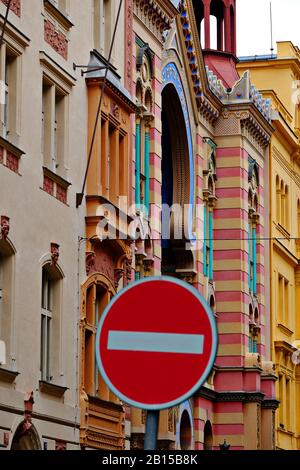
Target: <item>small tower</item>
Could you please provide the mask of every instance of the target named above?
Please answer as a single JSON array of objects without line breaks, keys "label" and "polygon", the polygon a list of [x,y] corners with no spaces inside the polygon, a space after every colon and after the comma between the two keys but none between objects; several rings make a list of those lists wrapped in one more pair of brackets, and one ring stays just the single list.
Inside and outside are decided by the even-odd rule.
[{"label": "small tower", "polygon": [[[232,86],[238,78],[236,67],[237,60],[236,55],[236,0],[193,0],[194,11],[200,42],[202,36],[202,46],[205,62],[209,69],[213,71],[223,82],[228,88]],[[216,28],[212,28],[212,17],[216,17]],[[216,34],[216,38],[213,38],[213,34]],[[212,47],[216,43],[216,49]]]}]

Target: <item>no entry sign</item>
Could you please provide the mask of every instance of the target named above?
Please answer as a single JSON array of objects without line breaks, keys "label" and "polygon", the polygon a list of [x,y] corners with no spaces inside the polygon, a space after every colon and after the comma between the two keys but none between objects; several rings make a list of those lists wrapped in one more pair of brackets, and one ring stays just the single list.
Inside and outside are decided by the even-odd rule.
[{"label": "no entry sign", "polygon": [[122,400],[136,407],[153,410],[171,407],[189,398],[205,381],[212,369],[217,351],[217,331],[214,317],[209,307],[197,290],[182,281],[170,277],[144,278],[128,286],[115,296],[103,313],[97,329],[96,354],[98,367],[103,378],[111,390]]}]

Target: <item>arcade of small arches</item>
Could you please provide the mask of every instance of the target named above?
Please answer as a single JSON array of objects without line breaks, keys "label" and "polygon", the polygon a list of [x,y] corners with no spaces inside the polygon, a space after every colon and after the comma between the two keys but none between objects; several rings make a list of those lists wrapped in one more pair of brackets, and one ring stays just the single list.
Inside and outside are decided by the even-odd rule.
[{"label": "arcade of small arches", "polygon": [[216,0],[193,0],[193,4],[195,13],[197,26],[199,35],[203,49],[214,49],[220,52],[227,52],[236,55],[236,11],[235,0],[224,0],[220,1]]}]

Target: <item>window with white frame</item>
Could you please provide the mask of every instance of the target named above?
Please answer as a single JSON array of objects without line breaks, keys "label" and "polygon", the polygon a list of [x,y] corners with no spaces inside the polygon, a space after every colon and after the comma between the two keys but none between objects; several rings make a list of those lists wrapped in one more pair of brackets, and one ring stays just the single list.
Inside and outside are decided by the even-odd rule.
[{"label": "window with white frame", "polygon": [[0,70],[1,92],[1,137],[12,141],[18,132],[18,110],[20,78],[18,74],[19,66],[19,54],[11,48],[6,43],[2,43],[0,50]]},{"label": "window with white frame", "polygon": [[42,272],[41,310],[41,329],[40,352],[40,376],[42,381],[48,382],[52,381],[56,382],[60,376],[60,360],[61,320],[62,276],[58,267],[54,267],[49,263],[43,267]]},{"label": "window with white frame", "polygon": [[44,164],[45,167],[62,177],[66,177],[66,153],[67,131],[67,105],[68,95],[61,89],[44,76],[43,83],[42,110],[41,122],[42,126],[42,149]]},{"label": "window with white frame", "polygon": [[13,355],[12,336],[12,317],[13,313],[12,308],[12,297],[11,293],[13,290],[13,283],[14,255],[15,253],[12,247],[8,241],[0,239],[0,341],[3,341],[0,345],[0,366],[3,365],[8,368],[12,367],[14,359]]},{"label": "window with white frame", "polygon": [[41,380],[48,381],[52,380],[51,371],[51,367],[50,363],[51,353],[52,318],[53,296],[53,283],[47,270],[43,269],[42,280],[42,294],[41,317]]},{"label": "window with white frame", "polygon": [[94,0],[94,47],[107,59],[108,59],[112,36],[113,28],[114,16],[115,0]]}]

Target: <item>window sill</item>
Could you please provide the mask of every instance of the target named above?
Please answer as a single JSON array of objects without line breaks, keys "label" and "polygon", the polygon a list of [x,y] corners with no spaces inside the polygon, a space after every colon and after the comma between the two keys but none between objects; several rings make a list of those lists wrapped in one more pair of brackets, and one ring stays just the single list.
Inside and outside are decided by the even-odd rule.
[{"label": "window sill", "polygon": [[42,188],[45,192],[54,197],[59,201],[66,205],[67,205],[67,192],[68,188],[71,184],[66,180],[52,171],[45,167],[43,167],[43,186]]},{"label": "window sill", "polygon": [[68,387],[59,386],[59,385],[46,381],[39,381],[39,390],[43,393],[57,397],[61,398],[65,393],[68,389]]},{"label": "window sill", "polygon": [[90,404],[101,407],[107,409],[107,408],[111,409],[115,409],[117,411],[121,411],[124,409],[123,408],[122,404],[115,403],[111,401],[104,400],[98,397],[91,395],[88,394],[89,402]]},{"label": "window sill", "polygon": [[0,163],[5,167],[17,174],[20,175],[19,170],[19,163],[20,159],[25,152],[20,149],[14,145],[6,139],[0,136]]},{"label": "window sill", "polygon": [[74,25],[70,20],[67,13],[65,11],[61,10],[54,5],[51,1],[52,0],[44,0],[44,6],[45,10],[55,18],[55,20],[67,30],[71,29]]},{"label": "window sill", "polygon": [[285,325],[279,322],[278,324],[277,322],[277,326],[285,335],[290,336],[291,336],[295,333],[291,330]]},{"label": "window sill", "polygon": [[289,240],[290,238],[290,234],[282,225],[277,223],[276,226],[277,230],[286,238]]},{"label": "window sill", "polygon": [[14,371],[0,367],[0,381],[3,382],[9,383],[13,383],[19,374],[19,372]]}]

